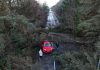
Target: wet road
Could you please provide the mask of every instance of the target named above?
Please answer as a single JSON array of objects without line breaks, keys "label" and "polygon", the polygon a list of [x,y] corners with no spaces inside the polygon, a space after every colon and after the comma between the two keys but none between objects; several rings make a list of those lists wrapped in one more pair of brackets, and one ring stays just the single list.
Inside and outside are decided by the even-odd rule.
[{"label": "wet road", "polygon": [[[62,44],[60,43],[66,42],[68,43],[61,45],[63,46],[59,46],[58,50],[56,50],[58,54],[59,53],[63,53],[64,50],[68,50],[68,51],[73,50],[77,51],[78,50],[75,45],[76,45],[74,42],[73,38],[71,37],[69,36],[71,35],[59,33],[54,33],[50,32],[48,35],[48,36],[52,36],[47,38],[47,39],[51,41],[54,41],[59,42],[60,45]],[[54,70],[54,64],[55,58],[53,58],[51,54],[45,54],[42,56],[44,57],[39,60],[40,65],[40,69],[43,70]],[[47,26],[46,27],[50,28],[54,28],[59,25],[59,22],[53,11],[50,10],[49,12]],[[60,70],[58,69],[56,68],[59,68],[59,65],[56,63],[55,62],[56,70]],[[66,46],[66,49],[65,48]]]},{"label": "wet road", "polygon": [[52,56],[48,54],[48,55],[45,54],[40,60],[40,62],[42,66],[41,70],[54,70],[54,60]]},{"label": "wet road", "polygon": [[50,10],[48,15],[48,19],[47,24],[46,26],[50,28],[54,28],[59,25],[59,22],[57,18],[52,10]]},{"label": "wet road", "polygon": [[[54,51],[57,52],[58,54],[63,54],[64,51],[79,51],[78,45],[72,40],[72,37],[69,35],[68,34],[62,34],[62,33],[49,33],[50,36],[52,36],[53,35],[53,38],[46,38],[49,39],[51,41],[51,40],[57,40],[57,42],[59,42],[59,47]],[[41,66],[40,66],[41,68],[40,68],[41,70],[54,70],[54,61],[56,61],[55,58],[53,58],[52,54],[44,54],[42,59],[39,60],[39,62]],[[59,64],[57,62],[55,62],[56,70],[60,70],[60,67]],[[61,38],[64,40],[64,38],[65,38],[66,43],[63,43],[63,41],[61,40]],[[58,35],[58,36],[55,36],[55,35]],[[58,40],[57,37],[58,37]],[[65,37],[63,38],[63,37]],[[60,40],[61,40],[61,41]],[[63,44],[62,43],[63,43]]]}]

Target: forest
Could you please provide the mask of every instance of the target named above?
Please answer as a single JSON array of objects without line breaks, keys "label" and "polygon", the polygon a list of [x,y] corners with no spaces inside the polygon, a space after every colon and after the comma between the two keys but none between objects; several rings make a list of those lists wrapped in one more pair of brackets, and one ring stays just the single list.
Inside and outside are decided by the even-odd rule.
[{"label": "forest", "polygon": [[[0,70],[55,70],[100,70],[100,0],[61,0],[55,5],[51,8],[58,20],[60,24],[54,28],[50,28],[46,29],[47,25],[50,8],[49,8],[45,2],[43,5],[39,4],[40,3],[35,0],[0,0]],[[44,41],[45,40],[54,41],[54,43],[57,43],[61,46],[56,49],[50,54],[44,54],[43,58],[39,61],[39,59],[38,52],[40,48],[38,47],[42,41]],[[52,69],[53,68],[51,63],[54,61],[52,60],[54,60],[56,68]],[[57,24],[57,20],[53,20],[56,22]]]}]

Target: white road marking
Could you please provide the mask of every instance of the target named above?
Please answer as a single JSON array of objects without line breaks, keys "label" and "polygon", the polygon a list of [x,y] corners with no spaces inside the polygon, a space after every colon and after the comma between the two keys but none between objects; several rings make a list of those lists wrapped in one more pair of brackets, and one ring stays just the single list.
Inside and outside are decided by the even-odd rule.
[{"label": "white road marking", "polygon": [[100,61],[99,59],[97,70],[99,70],[100,68]]},{"label": "white road marking", "polygon": [[56,70],[56,66],[55,61],[54,59],[54,70]]}]

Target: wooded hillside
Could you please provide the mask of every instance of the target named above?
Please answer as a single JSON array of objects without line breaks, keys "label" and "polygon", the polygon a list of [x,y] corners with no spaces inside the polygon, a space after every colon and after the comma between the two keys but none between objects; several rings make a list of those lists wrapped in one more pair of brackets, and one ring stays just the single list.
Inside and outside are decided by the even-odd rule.
[{"label": "wooded hillside", "polygon": [[[17,70],[21,69],[22,70],[31,70],[26,68],[30,68],[32,67],[27,65],[31,64],[28,60],[24,59],[27,58],[31,61],[33,61],[35,59],[34,54],[36,52],[32,52],[35,50],[31,50],[33,45],[34,43],[35,45],[35,40],[33,41],[32,39],[35,33],[37,33],[36,31],[37,29],[35,28],[45,27],[46,21],[47,21],[48,7],[45,5],[42,6],[38,4],[35,0],[0,0],[0,70]],[[25,64],[25,66],[19,66],[22,64]],[[16,63],[17,61],[18,63],[18,64]],[[21,64],[20,63],[21,61]],[[29,63],[26,63],[27,62]]]}]

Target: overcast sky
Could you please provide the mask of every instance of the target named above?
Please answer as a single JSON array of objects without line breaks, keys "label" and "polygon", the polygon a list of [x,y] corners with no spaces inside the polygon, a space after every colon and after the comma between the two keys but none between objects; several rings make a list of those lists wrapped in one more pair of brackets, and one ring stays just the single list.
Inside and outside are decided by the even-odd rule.
[{"label": "overcast sky", "polygon": [[58,4],[56,3],[60,1],[58,0],[36,0],[39,1],[41,4],[45,3],[50,7],[54,6],[56,4]]}]

